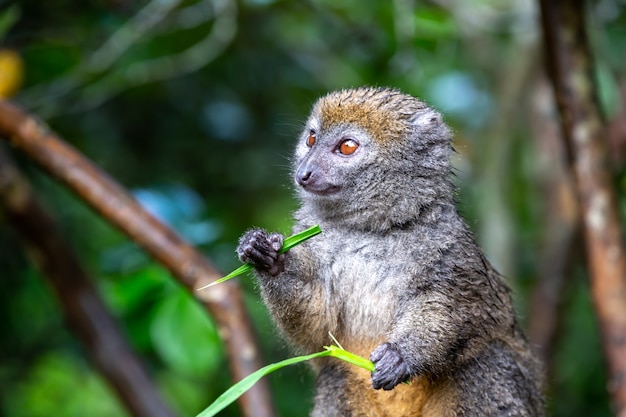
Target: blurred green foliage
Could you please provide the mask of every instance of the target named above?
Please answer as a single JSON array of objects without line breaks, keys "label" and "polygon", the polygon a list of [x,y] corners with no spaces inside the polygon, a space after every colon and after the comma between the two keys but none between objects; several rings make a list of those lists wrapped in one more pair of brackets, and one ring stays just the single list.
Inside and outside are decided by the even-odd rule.
[{"label": "blurred green foliage", "polygon": [[[225,272],[238,266],[233,252],[239,234],[253,225],[289,233],[294,202],[289,169],[293,141],[315,98],[329,90],[366,84],[394,86],[421,97],[443,111],[456,133],[455,171],[461,209],[493,262],[510,278],[523,319],[530,317],[528,300],[536,279],[544,209],[538,189],[541,178],[537,146],[531,128],[532,95],[541,75],[537,6],[529,0],[412,1],[166,0],[100,0],[0,1],[0,46],[18,51],[24,63],[24,86],[14,99],[46,121],[58,133],[130,189],[143,204],[200,249]],[[72,245],[94,277],[99,289],[167,400],[180,415],[194,415],[231,384],[222,347],[212,321],[160,266],[154,264],[144,253],[18,153],[14,153],[46,205],[54,214]],[[67,331],[50,289],[16,244],[18,238],[4,218],[0,217],[0,414],[12,417],[126,415],[104,382],[90,366],[81,347]],[[550,402],[553,416],[610,416],[601,353],[585,274],[581,268],[571,279],[555,359]],[[591,30],[602,102],[609,118],[623,107],[616,90],[625,69],[626,13],[623,0],[590,2]],[[303,416],[311,405],[312,383],[310,373],[302,367],[284,370],[269,377],[280,416]],[[239,277],[267,361],[277,361],[291,355],[269,320],[251,278]],[[621,182],[621,202],[626,203],[626,181]],[[235,405],[223,415],[239,415]]]}]

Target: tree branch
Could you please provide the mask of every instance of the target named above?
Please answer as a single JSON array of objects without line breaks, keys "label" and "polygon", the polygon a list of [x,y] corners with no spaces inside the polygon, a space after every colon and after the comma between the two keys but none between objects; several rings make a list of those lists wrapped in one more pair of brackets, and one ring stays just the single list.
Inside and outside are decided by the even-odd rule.
[{"label": "tree branch", "polygon": [[541,13],[547,70],[553,85],[557,104],[561,117],[561,124],[575,178],[577,195],[580,203],[582,222],[588,261],[593,299],[600,327],[603,347],[608,367],[609,382],[608,387],[616,415],[626,417],[626,262],[621,221],[619,217],[616,193],[613,187],[607,155],[607,145],[593,82],[592,70],[593,66],[586,31],[583,0],[540,0]]},{"label": "tree branch", "polygon": [[[139,245],[164,266],[186,287],[195,295],[215,320],[227,349],[231,371],[235,381],[243,378],[261,367],[260,355],[245,308],[239,286],[232,280],[215,287],[208,291],[196,292],[195,290],[221,277],[211,263],[174,233],[151,215],[125,190],[111,178],[74,149],[50,132],[33,118],[6,101],[0,101],[0,136],[8,139],[51,174],[59,179],[106,219]],[[261,380],[239,400],[245,416],[274,416],[267,383]]]},{"label": "tree branch", "polygon": [[92,283],[91,279],[79,263],[71,250],[64,241],[62,234],[50,216],[36,200],[28,184],[0,146],[0,201],[12,225],[20,233],[31,259],[35,262],[54,289],[69,325],[90,354],[96,366],[105,377],[132,415],[139,417],[170,417],[174,415],[163,401],[145,372],[140,362],[131,351]]}]

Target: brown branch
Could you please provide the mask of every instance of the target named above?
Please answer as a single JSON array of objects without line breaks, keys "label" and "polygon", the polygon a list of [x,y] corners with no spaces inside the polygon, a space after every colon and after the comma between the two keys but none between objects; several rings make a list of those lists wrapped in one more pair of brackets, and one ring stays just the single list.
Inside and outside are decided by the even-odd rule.
[{"label": "brown branch", "polygon": [[79,263],[51,217],[36,200],[28,184],[0,146],[0,203],[12,225],[19,233],[23,240],[28,253],[52,286],[60,302],[69,325],[88,351],[96,366],[105,377],[120,399],[135,417],[170,417],[174,415],[162,400],[140,363],[127,345],[124,337],[117,327],[92,283],[91,279]]},{"label": "brown branch", "polygon": [[[152,216],[125,190],[116,182],[74,149],[50,132],[33,118],[6,101],[0,101],[0,134],[38,163],[51,174],[59,179],[105,218],[137,243],[167,269],[198,298],[215,320],[227,349],[233,378],[239,380],[261,367],[260,355],[245,308],[239,286],[232,280],[214,287],[208,291],[194,291],[221,276],[211,263],[168,228]],[[245,416],[274,416],[267,383],[261,381],[239,399]]]},{"label": "brown branch", "polygon": [[607,145],[592,76],[592,60],[585,27],[584,5],[582,0],[540,0],[547,70],[553,86],[557,104],[561,117],[561,125],[574,175],[577,195],[579,200],[594,304],[600,327],[602,342],[608,369],[609,380],[608,387],[616,415],[626,417],[626,258],[616,195],[612,182],[607,154]]}]

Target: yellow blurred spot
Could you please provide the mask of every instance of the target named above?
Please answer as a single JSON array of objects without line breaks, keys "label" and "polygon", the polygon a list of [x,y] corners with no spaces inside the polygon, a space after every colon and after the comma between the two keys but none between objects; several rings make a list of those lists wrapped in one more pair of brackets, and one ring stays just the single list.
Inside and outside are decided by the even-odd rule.
[{"label": "yellow blurred spot", "polygon": [[0,49],[0,98],[8,98],[17,92],[21,85],[23,77],[23,67],[21,58],[15,51],[7,49]]}]

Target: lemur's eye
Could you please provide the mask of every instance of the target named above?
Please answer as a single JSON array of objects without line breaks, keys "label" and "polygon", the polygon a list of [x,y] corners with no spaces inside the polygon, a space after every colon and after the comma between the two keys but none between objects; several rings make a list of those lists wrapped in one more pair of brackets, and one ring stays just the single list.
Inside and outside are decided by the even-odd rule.
[{"label": "lemur's eye", "polygon": [[306,140],[306,144],[308,147],[312,147],[315,144],[316,140],[316,133],[314,130],[310,130],[309,134]]},{"label": "lemur's eye", "polygon": [[338,151],[343,155],[350,155],[352,154],[358,149],[359,145],[355,140],[351,139],[345,139],[339,144]]}]

